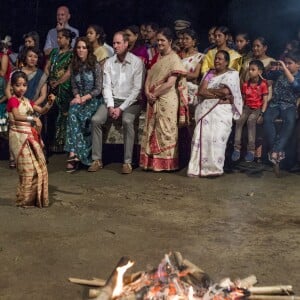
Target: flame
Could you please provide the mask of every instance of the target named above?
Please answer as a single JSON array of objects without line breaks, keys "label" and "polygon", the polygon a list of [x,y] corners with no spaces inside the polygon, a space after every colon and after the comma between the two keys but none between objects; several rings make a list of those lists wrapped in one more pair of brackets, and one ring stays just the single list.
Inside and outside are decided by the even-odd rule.
[{"label": "flame", "polygon": [[117,274],[116,285],[114,289],[112,294],[112,298],[114,298],[120,296],[123,290],[123,277],[125,273],[127,270],[128,269],[134,265],[134,262],[132,261],[127,261],[129,262],[125,265],[121,267],[117,267]]}]

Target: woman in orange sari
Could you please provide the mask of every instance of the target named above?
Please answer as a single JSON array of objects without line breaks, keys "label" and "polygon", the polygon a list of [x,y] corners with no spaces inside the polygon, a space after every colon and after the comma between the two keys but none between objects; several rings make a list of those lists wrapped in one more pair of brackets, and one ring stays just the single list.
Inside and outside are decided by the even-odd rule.
[{"label": "woman in orange sari", "polygon": [[10,148],[16,160],[16,164],[19,177],[19,182],[17,190],[17,198],[16,202],[17,206],[26,207],[45,207],[49,205],[48,194],[48,175],[46,163],[42,148],[43,144],[41,140],[39,132],[41,127],[41,123],[38,117],[34,116],[34,112],[41,114],[46,113],[52,106],[54,99],[54,95],[49,95],[48,103],[42,108],[23,96],[27,89],[27,85],[28,81],[27,76],[23,71],[15,71],[11,78],[11,84],[13,91],[13,96],[8,100],[7,109],[10,124],[9,135],[9,140]]},{"label": "woman in orange sari", "polygon": [[188,110],[187,89],[185,77],[186,71],[179,56],[172,50],[172,34],[169,28],[162,28],[157,35],[159,54],[157,61],[151,68],[148,73],[145,85],[145,92],[148,102],[147,106],[146,119],[141,146],[140,165],[144,170],[163,171],[172,171],[178,169],[178,125],[188,124]]}]

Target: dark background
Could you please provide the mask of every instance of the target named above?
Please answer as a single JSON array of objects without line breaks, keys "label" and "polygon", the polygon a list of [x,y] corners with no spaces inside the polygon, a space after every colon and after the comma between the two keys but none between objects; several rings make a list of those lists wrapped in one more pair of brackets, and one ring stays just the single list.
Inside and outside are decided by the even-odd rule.
[{"label": "dark background", "polygon": [[56,25],[56,8],[61,5],[68,5],[72,15],[70,24],[80,30],[83,36],[88,24],[95,23],[103,26],[108,36],[107,42],[111,43],[112,33],[126,25],[137,24],[147,21],[156,21],[162,26],[173,26],[174,19],[189,19],[200,36],[199,50],[203,50],[207,43],[207,29],[212,25],[227,25],[233,32],[246,31],[250,33],[252,37],[259,35],[265,36],[270,43],[269,54],[276,56],[281,52],[286,42],[296,36],[297,29],[300,25],[300,0],[234,0],[230,1],[220,0],[145,0],[83,0],[63,1],[29,0],[25,1],[15,0],[6,0],[1,2],[0,35],[2,40],[7,33],[13,37],[13,49],[17,50],[22,41],[22,34],[34,30],[38,31],[41,37],[41,48],[43,48],[44,41],[48,30]]}]

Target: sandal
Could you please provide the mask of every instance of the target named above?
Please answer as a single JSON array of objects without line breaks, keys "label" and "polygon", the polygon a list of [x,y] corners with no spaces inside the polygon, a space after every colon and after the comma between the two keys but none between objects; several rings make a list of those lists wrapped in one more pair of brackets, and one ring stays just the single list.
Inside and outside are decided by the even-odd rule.
[{"label": "sandal", "polygon": [[78,155],[72,155],[74,156],[70,156],[67,160],[67,162],[72,162],[70,163],[75,162],[79,161],[78,157],[76,156]]},{"label": "sandal", "polygon": [[78,170],[79,168],[79,161],[74,161],[72,162],[68,162],[66,169],[67,174],[68,173],[72,173]]},{"label": "sandal", "polygon": [[10,159],[9,162],[9,168],[13,169],[16,168],[16,164],[14,159]]}]

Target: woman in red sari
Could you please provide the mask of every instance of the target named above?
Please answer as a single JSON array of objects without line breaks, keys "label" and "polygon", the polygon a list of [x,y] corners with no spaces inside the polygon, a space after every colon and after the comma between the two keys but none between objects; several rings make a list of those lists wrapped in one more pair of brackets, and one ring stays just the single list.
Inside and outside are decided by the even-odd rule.
[{"label": "woman in red sari", "polygon": [[147,107],[146,118],[141,147],[140,161],[140,165],[144,170],[163,171],[171,171],[179,169],[178,160],[178,125],[188,124],[188,114],[187,91],[186,81],[184,77],[186,71],[179,56],[172,50],[172,34],[169,28],[162,28],[158,33],[157,37],[159,53],[157,61],[148,72],[145,87],[145,92],[148,102]]}]

